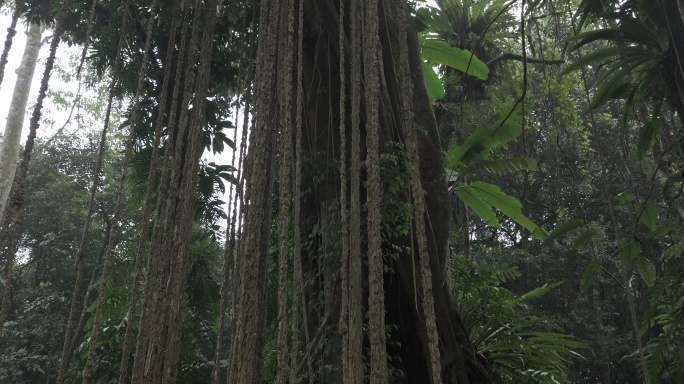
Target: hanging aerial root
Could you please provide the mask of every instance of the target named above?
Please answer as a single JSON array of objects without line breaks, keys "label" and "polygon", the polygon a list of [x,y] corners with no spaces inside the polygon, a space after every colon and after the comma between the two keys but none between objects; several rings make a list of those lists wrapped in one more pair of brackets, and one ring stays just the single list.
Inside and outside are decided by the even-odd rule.
[{"label": "hanging aerial root", "polygon": [[[174,258],[167,255],[172,255],[173,239],[169,237],[175,231],[174,227],[179,187],[177,178],[180,171],[176,165],[175,152],[182,152],[175,143],[183,139],[182,126],[188,122],[188,108],[194,88],[194,64],[197,58],[196,47],[199,43],[201,13],[201,2],[196,0],[192,7],[188,2],[184,14],[192,13],[191,23],[184,21],[180,37],[181,45],[176,67],[176,75],[167,127],[168,134],[164,145],[166,149],[157,190],[157,202],[154,224],[149,248],[142,305],[136,341],[135,356],[133,363],[131,383],[141,383],[145,381],[161,382],[163,358],[160,351],[165,350],[164,344],[166,340],[164,333],[168,320],[164,313],[163,302],[168,294],[167,282],[169,279]],[[184,91],[182,97],[180,91],[182,87]],[[180,116],[176,113],[180,107]]]},{"label": "hanging aerial root", "polygon": [[195,98],[193,102],[193,112],[188,129],[188,142],[185,154],[185,160],[182,168],[178,218],[177,227],[173,241],[173,248],[176,252],[176,263],[170,283],[168,302],[173,303],[168,312],[169,324],[166,334],[166,345],[163,358],[164,373],[162,383],[174,382],[178,375],[183,311],[185,304],[184,296],[190,258],[190,246],[194,225],[194,219],[200,158],[203,147],[202,143],[203,131],[206,118],[204,113],[208,94],[215,27],[218,16],[217,0],[209,0],[205,8],[205,16],[203,22],[203,32],[197,72]]},{"label": "hanging aerial root", "polygon": [[430,267],[426,228],[425,202],[420,173],[420,161],[417,143],[418,139],[414,123],[413,108],[413,95],[412,80],[410,74],[408,52],[408,46],[405,3],[399,0],[397,5],[399,22],[398,35],[400,60],[399,65],[399,82],[402,87],[402,99],[403,131],[405,135],[406,145],[408,153],[412,203],[414,224],[418,245],[419,266],[421,274],[421,285],[424,320],[427,333],[428,345],[429,366],[433,384],[441,384],[441,369],[437,327],[432,288],[432,273]]},{"label": "hanging aerial root", "polygon": [[[145,303],[151,303],[149,307],[144,305],[138,337],[133,373],[133,383],[151,381],[157,383],[173,382],[177,379],[182,316],[184,305],[183,295],[185,290],[189,260],[189,246],[192,236],[197,177],[204,120],[203,114],[206,101],[209,77],[209,65],[213,43],[213,35],[217,17],[217,3],[210,1],[203,9],[200,2],[195,3],[191,38],[188,46],[195,51],[189,57],[185,66],[184,86],[185,90],[179,122],[171,133],[166,145],[173,154],[165,162],[158,200],[158,213],[153,233],[153,240],[148,275],[150,281],[145,292]],[[200,46],[199,63],[195,65],[197,54],[195,46]],[[191,102],[194,107],[192,115],[187,107]]]},{"label": "hanging aerial root", "polygon": [[362,68],[361,62],[363,34],[362,21],[362,6],[364,2],[360,0],[352,0],[350,8],[351,58],[350,83],[351,107],[351,142],[350,189],[349,232],[350,241],[349,248],[350,254],[348,272],[349,303],[348,310],[348,358],[347,365],[343,367],[344,383],[360,384],[364,382],[362,353],[363,337],[362,331],[363,327],[362,278],[361,241],[362,237],[361,226],[361,198],[360,194],[361,182],[360,178],[361,170],[361,132]]},{"label": "hanging aerial root", "polygon": [[[90,39],[94,26],[94,21],[98,4],[98,0],[93,0],[91,6],[90,13],[87,25],[86,35],[85,36],[80,59],[79,64],[77,68],[76,77],[79,80],[81,79],[82,71],[85,62],[86,56],[90,43]],[[79,88],[80,86],[80,81],[79,82]]]},{"label": "hanging aerial root", "polygon": [[[235,198],[233,201],[233,207],[230,226],[230,241],[226,252],[233,257],[232,261],[231,290],[231,303],[232,315],[230,321],[229,345],[234,345],[234,338],[236,326],[236,316],[234,315],[238,310],[237,304],[239,300],[240,293],[241,269],[241,259],[237,250],[240,249],[240,240],[237,235],[238,228],[242,228],[245,208],[244,193],[244,182],[247,142],[247,136],[250,124],[250,110],[252,106],[252,86],[254,79],[254,65],[249,65],[247,78],[241,89],[245,89],[244,94],[243,121],[241,134],[239,154],[237,160],[237,165],[238,173],[236,178],[237,184],[235,187]],[[255,33],[251,32],[249,41],[251,50],[249,58],[254,58],[256,54]],[[253,17],[251,31],[256,30],[256,21]],[[231,361],[232,355],[232,349],[228,351],[228,357],[227,361]],[[230,367],[226,368],[228,380],[231,380],[228,374]],[[234,155],[231,164],[235,164],[235,157]],[[235,133],[235,138],[237,138],[237,129]],[[245,5],[245,15],[247,6]]]},{"label": "hanging aerial root", "polygon": [[262,0],[260,4],[258,49],[256,62],[255,93],[255,125],[250,133],[250,151],[246,177],[246,201],[250,202],[246,210],[244,230],[242,238],[242,255],[239,309],[236,324],[236,330],[229,374],[231,382],[252,384],[261,380],[262,362],[261,354],[264,342],[264,329],[267,271],[266,265],[270,235],[271,207],[271,193],[275,171],[273,153],[277,122],[277,101],[273,90],[277,89],[278,68],[273,58],[278,57],[279,33],[280,8],[278,2]]},{"label": "hanging aerial root", "polygon": [[[125,152],[121,175],[117,191],[117,197],[109,237],[109,242],[104,256],[102,272],[98,293],[97,306],[92,321],[91,334],[89,342],[89,351],[83,375],[82,383],[87,384],[94,368],[98,337],[101,324],[108,278],[111,268],[113,251],[116,241],[125,203],[125,188],[130,159],[132,155],[133,146],[135,138],[135,126],[139,117],[140,105],[140,94],[142,93],[148,64],[149,54],[154,35],[154,29],[158,0],[153,0],[150,6],[151,11],[147,25],[147,37],[144,48],[141,66],[138,75],[138,80],[130,120],[130,130]],[[114,88],[116,82],[113,78],[110,90],[110,95],[105,120],[105,126],[103,134],[103,139],[108,127]],[[113,77],[117,76],[121,63],[121,49],[124,43],[123,26],[119,44],[119,56],[115,66]],[[124,12],[123,21],[127,19]]]},{"label": "hanging aerial root", "polygon": [[[292,313],[292,335],[290,384],[298,383],[298,361],[300,338],[300,324],[306,324],[306,313],[304,303],[304,294],[303,271],[301,254],[302,248],[300,223],[301,209],[301,186],[302,176],[301,171],[302,163],[301,158],[302,154],[303,92],[303,0],[300,0],[298,5],[297,28],[297,80],[296,97],[295,148],[294,152],[295,162],[293,193],[294,202],[293,206],[294,226],[293,245],[293,277],[292,290],[293,294]],[[309,369],[309,382],[313,381],[310,355],[306,355]]]},{"label": "hanging aerial root", "polygon": [[[339,54],[340,82],[340,121],[339,125],[340,143],[340,198],[341,266],[340,281],[341,279],[341,305],[340,312],[339,329],[342,336],[342,367],[348,367],[350,363],[349,356],[349,330],[348,326],[349,306],[349,264],[350,260],[349,243],[349,210],[347,196],[348,181],[347,172],[347,140],[346,136],[347,122],[346,110],[347,96],[347,78],[346,74],[347,68],[345,49],[341,49]],[[346,33],[344,26],[346,22],[345,7],[345,1],[340,1],[340,12],[339,46],[344,48]]]},{"label": "hanging aerial root", "polygon": [[[101,172],[104,161],[109,124],[116,82],[118,78],[117,74],[120,69],[122,48],[125,37],[125,27],[128,21],[128,13],[124,12],[122,18],[122,27],[120,32],[112,78],[109,85],[109,95],[104,124],[101,134],[98,150],[98,155],[93,175],[93,179],[90,191],[88,206],[81,238],[75,259],[77,272],[72,293],[70,309],[64,336],[64,341],[58,374],[57,384],[64,382],[66,372],[70,364],[73,352],[72,346],[75,342],[74,338],[78,335],[78,331],[74,329],[77,312],[77,305],[80,299],[85,270],[85,248],[90,239],[93,212],[95,208],[96,201],[95,197],[101,180]],[[80,78],[81,71],[86,55],[89,37],[92,32],[94,17],[94,10],[97,2],[93,1],[85,41],[76,77]],[[111,233],[109,238],[111,241]]]},{"label": "hanging aerial root", "polygon": [[[211,384],[219,384],[222,367],[220,361],[223,354],[223,348],[224,330],[226,322],[229,302],[234,306],[235,298],[235,266],[236,256],[235,251],[236,239],[237,205],[242,195],[238,192],[239,185],[235,185],[229,189],[229,195],[226,205],[230,220],[227,221],[223,266],[222,271],[221,294],[219,306],[219,321],[216,333],[216,344],[214,350],[214,365],[212,369]],[[235,163],[243,159],[237,158],[238,148],[233,148],[230,164],[237,172],[236,181],[241,179],[241,165]],[[246,13],[247,6],[246,2],[243,9],[241,31],[245,31],[247,18]],[[249,39],[241,39],[240,51],[246,51]],[[237,123],[240,113],[240,103],[238,102],[235,107],[234,115]],[[237,89],[245,89],[245,84],[252,79],[248,76],[245,80],[241,81]],[[235,128],[233,138],[233,143],[237,143],[239,129]],[[244,124],[248,122],[248,107],[245,106]],[[243,68],[241,59],[238,63],[238,72],[242,73]],[[230,346],[231,332],[228,336]],[[248,98],[245,92],[242,97]],[[232,323],[229,330],[233,330]],[[236,313],[234,307],[232,313]],[[231,315],[230,320],[235,318]],[[231,35],[231,42],[234,40]]]},{"label": "hanging aerial root", "polygon": [[382,189],[380,177],[379,118],[380,94],[379,90],[380,84],[381,58],[382,48],[380,44],[379,31],[378,4],[377,0],[367,0],[365,4],[364,45],[364,76],[366,128],[366,143],[367,149],[366,162],[368,178],[367,197],[368,222],[367,229],[368,237],[369,301],[370,377],[370,383],[375,384],[383,384],[388,382],[386,351],[384,288],[384,266],[381,246],[382,240],[380,203],[382,195]]},{"label": "hanging aerial root", "polygon": [[[161,98],[159,106],[159,112],[155,128],[153,148],[148,175],[146,192],[143,201],[143,211],[141,223],[141,231],[138,237],[138,243],[134,265],[134,276],[129,299],[129,306],[126,317],[128,320],[124,337],[118,382],[127,382],[133,341],[135,334],[138,296],[142,278],[143,263],[147,249],[152,209],[152,197],[157,185],[157,173],[159,166],[159,151],[164,125],[164,112],[168,103],[168,88],[172,76],[171,69],[173,68],[174,50],[170,49],[166,53],[164,78],[161,90]],[[185,17],[186,13],[181,11],[181,1],[176,0],[174,6],[174,15],[169,33],[169,47],[175,46],[176,31],[180,22],[181,15]],[[177,68],[181,69],[185,50],[185,45],[181,43],[180,52],[177,58]],[[187,23],[184,23],[184,31],[187,31]]]},{"label": "hanging aerial root", "polygon": [[277,383],[283,384],[287,382],[289,374],[289,352],[287,342],[288,337],[287,314],[288,306],[289,240],[293,192],[292,187],[292,164],[293,160],[292,135],[292,81],[294,45],[294,0],[282,1],[281,11],[282,29],[285,34],[284,51],[279,57],[282,61],[280,65],[279,98],[282,102],[280,106],[280,148],[279,203],[279,227],[278,244],[279,248],[278,269],[278,326],[277,349]]}]

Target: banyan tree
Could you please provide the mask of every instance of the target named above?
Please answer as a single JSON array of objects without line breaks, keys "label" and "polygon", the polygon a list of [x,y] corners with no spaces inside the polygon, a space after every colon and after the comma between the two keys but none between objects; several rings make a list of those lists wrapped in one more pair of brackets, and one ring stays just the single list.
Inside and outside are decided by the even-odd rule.
[{"label": "banyan tree", "polygon": [[[261,1],[254,97],[255,114],[247,164],[245,222],[243,227],[239,300],[230,375],[237,382],[258,383],[264,334],[258,319],[265,318],[266,280],[274,191],[278,191],[280,243],[279,350],[279,375],[284,383],[290,369],[290,380],[330,367],[329,373],[317,373],[315,382],[361,383],[368,374],[373,382],[486,382],[486,371],[471,348],[445,276],[449,234],[448,195],[435,119],[424,87],[417,37],[408,16],[406,1]],[[292,225],[295,238],[290,248],[287,240]],[[292,257],[293,278],[286,272]],[[288,317],[293,331],[288,339]]]},{"label": "banyan tree", "polygon": [[[241,104],[243,147],[234,149],[235,166],[230,200],[220,317],[212,380],[226,379],[231,383],[261,383],[267,332],[277,332],[277,380],[281,383],[403,383],[477,383],[490,381],[486,360],[474,352],[460,318],[445,267],[449,249],[449,199],[437,126],[424,84],[420,51],[407,0],[265,0],[249,2],[198,0],[87,3],[62,0],[60,7],[16,2],[33,18],[54,24],[53,58],[60,38],[85,43],[82,58],[91,57],[98,73],[111,79],[108,103],[125,96],[130,102],[124,168],[111,228],[99,273],[96,310],[91,315],[86,362],[78,376],[83,383],[91,382],[99,360],[97,342],[106,305],[107,281],[125,204],[127,177],[145,181],[140,196],[140,232],[135,243],[135,258],[118,375],[119,383],[171,383],[177,380],[193,227],[196,216],[201,153],[206,145],[227,139],[221,117],[231,114],[218,100]],[[78,270],[57,381],[64,382],[86,311],[79,312],[85,289],[84,254],[80,248],[74,256]],[[25,180],[31,159],[32,141],[26,147],[1,239],[11,267],[16,251]],[[41,106],[32,119],[29,141],[36,137]],[[100,157],[92,185],[92,207],[102,161]],[[88,241],[92,208],[85,221],[82,244]],[[268,316],[277,316],[277,329],[267,329]],[[41,90],[43,98],[51,70],[46,69]],[[109,111],[102,134],[102,152],[109,122]],[[140,173],[141,162],[149,169]],[[89,43],[94,54],[86,55]],[[6,282],[13,276],[8,267]]]}]

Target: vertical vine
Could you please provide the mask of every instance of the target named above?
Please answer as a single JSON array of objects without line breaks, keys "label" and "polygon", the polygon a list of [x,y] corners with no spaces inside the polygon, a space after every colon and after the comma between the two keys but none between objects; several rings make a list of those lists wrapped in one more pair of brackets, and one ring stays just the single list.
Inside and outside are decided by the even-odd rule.
[{"label": "vertical vine", "polygon": [[343,368],[345,376],[344,381],[353,384],[362,384],[364,379],[362,358],[363,326],[362,283],[361,240],[361,203],[360,188],[361,160],[360,156],[361,148],[361,135],[360,131],[361,117],[362,68],[361,64],[362,30],[362,0],[352,0],[350,8],[351,62],[350,80],[351,86],[351,131],[350,208],[349,230],[350,234],[350,245],[349,276],[348,280],[349,288],[349,328],[348,365]]},{"label": "vertical vine", "polygon": [[[236,198],[233,202],[233,208],[231,222],[231,235],[229,245],[227,251],[233,256],[231,296],[233,316],[231,318],[230,331],[230,346],[234,345],[234,338],[236,326],[236,316],[234,315],[238,310],[238,305],[240,294],[241,268],[241,259],[237,251],[240,249],[240,244],[237,234],[237,229],[242,227],[245,208],[244,189],[244,183],[246,163],[247,141],[247,137],[250,125],[250,110],[252,107],[252,87],[251,85],[254,81],[254,65],[249,64],[247,85],[245,91],[245,96],[239,155],[238,156],[238,174],[236,179],[238,183],[235,188]],[[255,58],[254,32],[256,24],[255,18],[252,19],[252,29],[250,35],[250,43],[251,47],[250,58]],[[232,347],[229,351],[228,361],[231,361],[232,355]],[[229,381],[231,376],[227,375]]]},{"label": "vertical vine", "polygon": [[[202,16],[201,1],[196,0],[193,6],[187,5],[188,12],[192,12],[192,20],[189,25],[183,24],[181,36],[181,49],[185,43],[188,48],[186,61],[178,61],[177,70],[177,80],[173,91],[171,110],[168,122],[168,135],[165,143],[164,160],[157,190],[157,205],[147,264],[146,282],[136,344],[131,383],[140,383],[144,381],[161,382],[164,370],[163,361],[167,338],[165,332],[169,325],[170,318],[166,304],[169,299],[169,283],[171,279],[175,258],[168,256],[177,254],[174,250],[173,235],[176,231],[175,225],[177,221],[181,178],[181,159],[186,155],[183,143],[188,123],[188,111],[195,85],[195,64],[198,52],[199,37],[202,29],[200,21]],[[188,162],[194,161],[187,155]],[[182,87],[184,92],[179,94]]]},{"label": "vertical vine", "polygon": [[[116,85],[121,64],[122,49],[125,38],[126,25],[128,21],[128,2],[123,10],[116,56],[112,72],[112,77],[108,86],[109,92],[104,122],[100,138],[96,163],[93,173],[93,179],[90,191],[88,205],[80,240],[75,259],[77,272],[72,293],[69,313],[66,328],[64,334],[64,341],[58,373],[57,384],[64,383],[64,377],[70,364],[73,351],[71,347],[78,332],[74,330],[77,308],[81,294],[85,271],[85,249],[90,237],[90,231],[92,223],[92,217],[96,202],[96,194],[98,190],[101,178],[100,174],[103,166],[112,107],[114,96],[114,89]],[[97,1],[93,1],[84,46],[82,50],[77,76],[80,77],[81,70],[86,56],[89,35],[92,31],[94,22],[94,11]]]},{"label": "vertical vine", "polygon": [[[300,224],[301,208],[301,183],[302,179],[301,170],[302,164],[301,160],[302,154],[302,129],[303,119],[302,115],[303,89],[303,0],[300,0],[298,5],[297,30],[298,37],[297,58],[297,75],[296,79],[297,85],[296,96],[295,148],[294,152],[295,162],[293,193],[294,200],[293,205],[293,277],[292,290],[293,294],[292,313],[292,340],[291,361],[290,384],[297,384],[298,372],[298,361],[300,338],[300,319],[302,324],[307,321],[303,305],[304,298],[303,271],[301,255],[302,248]],[[309,382],[313,381],[309,370]],[[311,367],[309,358],[309,367]]]},{"label": "vertical vine", "polygon": [[282,23],[281,28],[285,35],[284,52],[280,57],[282,61],[278,91],[281,102],[280,106],[280,149],[279,202],[279,227],[278,244],[279,248],[278,269],[278,326],[277,351],[278,369],[277,382],[283,384],[287,382],[290,368],[289,364],[287,343],[288,335],[287,319],[288,297],[288,283],[289,239],[293,193],[292,188],[292,164],[293,160],[292,135],[292,83],[294,44],[294,0],[282,1],[281,16]]},{"label": "vertical vine", "polygon": [[[141,222],[141,230],[139,235],[134,264],[134,275],[129,300],[129,306],[126,317],[127,321],[123,342],[120,368],[118,382],[124,382],[128,380],[129,365],[136,326],[138,296],[142,278],[143,263],[147,249],[152,209],[152,195],[157,184],[157,174],[159,166],[159,149],[163,133],[164,121],[164,114],[168,101],[168,88],[172,75],[171,71],[174,56],[175,36],[181,14],[185,16],[185,12],[181,12],[181,1],[175,0],[174,15],[169,34],[169,48],[166,55],[165,64],[164,78],[161,90],[161,98],[159,106],[159,113],[155,127],[153,148],[150,163],[145,196],[143,200],[143,212]],[[182,39],[177,60],[177,67],[179,71],[182,66],[185,49],[185,37],[187,33],[187,23],[183,23]],[[176,104],[178,93],[175,86],[171,104]]]},{"label": "vertical vine", "polygon": [[[154,29],[158,0],[153,0],[150,6],[150,14],[147,24],[146,37],[141,65],[138,74],[138,78],[130,120],[130,130],[125,151],[122,172],[117,190],[117,197],[109,237],[109,242],[105,251],[98,293],[97,305],[92,320],[91,335],[89,341],[89,351],[82,377],[82,384],[88,384],[95,362],[95,356],[107,286],[108,277],[111,269],[113,249],[116,241],[125,203],[125,188],[130,159],[132,155],[133,146],[135,138],[135,128],[140,112],[140,104],[139,100],[143,89],[149,54],[154,35]],[[105,126],[103,131],[107,130],[113,97],[113,92],[116,79],[121,63],[121,49],[123,44],[127,7],[125,7],[119,44],[119,51],[113,75],[105,120]],[[103,140],[105,132],[103,132]]]},{"label": "vertical vine", "polygon": [[[220,380],[221,366],[220,361],[224,352],[223,348],[224,330],[226,322],[229,302],[232,307],[232,315],[236,308],[234,307],[236,295],[235,285],[236,279],[236,270],[235,263],[237,259],[235,251],[237,230],[236,226],[238,214],[237,205],[242,196],[239,190],[241,177],[244,143],[241,141],[239,157],[237,148],[233,148],[230,165],[237,170],[236,183],[229,191],[229,195],[226,206],[230,218],[227,223],[224,256],[222,274],[219,323],[217,327],[216,340],[214,351],[214,364],[211,379],[212,384],[218,384]],[[252,78],[251,64],[247,70],[248,75],[246,80],[240,82],[237,89],[242,89],[245,102],[243,106],[243,136],[246,131],[249,117],[249,87],[245,85],[250,82]],[[247,2],[243,9],[241,31],[245,31],[247,24]],[[230,317],[230,323],[228,338],[230,342],[233,329],[234,315]],[[249,39],[241,39],[241,50],[246,51],[249,43]],[[239,100],[235,107],[236,127],[240,112],[240,105]],[[234,129],[233,143],[238,143],[238,130]],[[238,72],[242,72],[243,66],[242,59],[238,64]],[[250,46],[250,58],[254,56]]]},{"label": "vertical vine", "polygon": [[271,203],[271,194],[274,171],[273,138],[277,136],[274,128],[276,107],[275,92],[278,72],[274,58],[278,57],[279,33],[278,22],[280,9],[277,2],[261,0],[259,16],[259,28],[255,83],[255,124],[250,133],[250,148],[246,172],[246,192],[245,201],[249,201],[249,205],[246,209],[243,236],[241,245],[242,253],[239,307],[234,344],[231,359],[229,376],[232,383],[254,383],[260,381],[262,361],[261,353],[264,340],[263,327],[265,306],[267,259],[268,245],[270,237]]},{"label": "vertical vine", "polygon": [[[196,188],[199,170],[199,161],[203,147],[202,143],[203,129],[206,120],[205,111],[209,85],[215,26],[218,18],[218,9],[217,0],[209,0],[205,7],[205,16],[202,24],[203,32],[197,74],[195,99],[193,103],[193,115],[187,130],[189,139],[181,175],[182,179],[180,191],[179,219],[173,242],[173,248],[177,253],[176,268],[169,282],[171,286],[169,300],[173,304],[168,312],[169,324],[166,335],[166,347],[164,351],[164,369],[162,382],[167,383],[175,381],[178,373],[178,360],[180,352],[180,339],[185,288],[187,284],[187,274],[189,262],[189,246],[193,232],[196,197]],[[180,159],[180,152],[176,153]]]},{"label": "vertical vine", "polygon": [[349,210],[347,198],[348,179],[347,174],[347,140],[346,136],[347,122],[346,110],[347,96],[347,73],[346,52],[344,48],[346,35],[345,26],[346,21],[345,8],[345,1],[340,1],[339,42],[340,50],[339,54],[340,82],[340,121],[339,125],[340,143],[340,198],[341,266],[341,302],[339,327],[342,338],[342,367],[348,367],[350,363],[348,315],[349,317],[349,265],[350,261],[349,242]]},{"label": "vertical vine", "polygon": [[414,121],[413,110],[413,95],[412,80],[410,76],[406,19],[405,4],[400,0],[397,5],[399,22],[398,35],[400,60],[399,65],[399,83],[401,83],[403,127],[408,155],[410,183],[413,212],[413,226],[418,245],[418,252],[420,275],[421,291],[423,298],[422,307],[428,342],[429,367],[432,379],[432,383],[437,384],[441,383],[441,370],[439,346],[439,337],[437,328],[433,293],[432,288],[432,272],[430,268],[430,263],[426,230],[427,226],[426,219],[424,192],[422,186],[420,172],[420,162],[418,148],[418,138]]},{"label": "vertical vine", "polygon": [[367,176],[367,207],[368,215],[367,222],[368,249],[369,321],[370,357],[370,383],[375,384],[388,383],[386,352],[384,287],[381,224],[382,216],[380,206],[382,191],[380,176],[379,117],[380,103],[380,77],[382,48],[380,44],[379,31],[378,3],[376,0],[365,1],[364,45],[363,56],[366,127],[366,142],[367,152],[366,156]]}]

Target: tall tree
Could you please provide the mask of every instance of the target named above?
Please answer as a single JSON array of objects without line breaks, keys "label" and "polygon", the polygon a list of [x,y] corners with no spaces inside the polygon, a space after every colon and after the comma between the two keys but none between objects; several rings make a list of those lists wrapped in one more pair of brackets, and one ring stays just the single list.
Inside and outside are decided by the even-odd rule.
[{"label": "tall tree", "polygon": [[[400,382],[485,382],[487,376],[470,345],[445,276],[449,222],[448,212],[443,209],[449,202],[436,123],[424,84],[417,36],[408,17],[406,1],[303,1],[292,3],[285,1],[261,1],[256,83],[256,123],[251,133],[246,195],[249,203],[246,210],[240,302],[231,369],[231,381],[249,383],[260,380],[265,311],[272,196],[278,141],[296,140],[277,127],[287,78],[300,66],[303,72],[302,101],[302,151],[294,155],[302,160],[302,195],[293,197],[303,201],[301,211],[292,214],[301,217],[302,233],[308,234],[302,257],[307,284],[303,294],[304,332],[308,339],[300,348],[305,360],[291,368],[297,370],[308,363],[311,382],[362,382],[362,355],[370,356],[362,331],[366,323],[365,314],[369,309],[371,318],[377,314],[375,306],[384,301],[385,320],[380,331],[387,337],[386,344],[371,334],[373,349],[384,348],[392,359],[393,380]],[[303,27],[295,32],[304,45],[296,63],[285,60],[289,54],[287,39],[289,7],[303,7]],[[340,216],[349,213],[349,255],[342,255],[340,247]],[[379,221],[377,199],[382,194],[382,234],[372,232]],[[402,84],[413,88],[412,97],[404,101]],[[365,299],[380,284],[385,300],[378,300],[377,293]],[[339,206],[342,195],[349,194],[349,206]],[[373,366],[376,377],[387,376],[381,367]],[[339,270],[347,271],[344,293]],[[283,112],[297,114],[298,108],[294,105]],[[396,170],[394,177],[377,177],[392,170]],[[341,297],[348,297],[348,308],[342,308]],[[370,136],[377,127],[377,147]],[[415,213],[398,208],[417,206]],[[341,327],[333,320],[346,316]],[[342,144],[340,131],[350,141]],[[291,188],[278,180],[278,188]],[[377,262],[383,263],[379,279]],[[412,145],[417,153],[413,164]],[[348,11],[341,18],[340,7]],[[349,174],[338,179],[331,175]],[[405,51],[405,61],[398,55]]]},{"label": "tall tree", "polygon": [[3,181],[0,185],[0,227],[3,223],[4,214],[17,165],[19,154],[21,136],[28,99],[41,45],[42,27],[37,23],[29,23],[25,47],[21,62],[17,70],[17,77],[4,132],[3,140],[0,144],[0,177]]}]

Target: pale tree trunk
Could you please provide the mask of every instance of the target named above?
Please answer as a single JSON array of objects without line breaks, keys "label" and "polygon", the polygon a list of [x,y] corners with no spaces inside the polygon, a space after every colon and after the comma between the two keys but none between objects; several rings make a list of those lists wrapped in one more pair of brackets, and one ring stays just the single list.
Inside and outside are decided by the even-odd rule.
[{"label": "pale tree trunk", "polygon": [[4,132],[3,140],[0,146],[0,225],[2,225],[5,210],[16,169],[20,146],[20,140],[30,89],[36,66],[41,44],[42,29],[39,24],[31,23],[27,35],[26,43],[21,63],[16,72],[17,77]]}]

